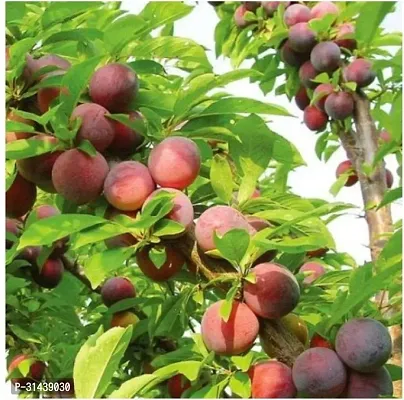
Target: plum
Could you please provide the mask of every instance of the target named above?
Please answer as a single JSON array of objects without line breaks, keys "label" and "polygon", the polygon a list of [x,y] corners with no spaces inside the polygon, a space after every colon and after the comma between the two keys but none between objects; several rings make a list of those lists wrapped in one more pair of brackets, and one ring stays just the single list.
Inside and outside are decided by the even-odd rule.
[{"label": "plum", "polygon": [[167,382],[167,387],[169,394],[171,398],[181,398],[182,394],[189,388],[191,387],[191,383],[190,382],[186,377],[181,374],[177,374],[170,378]]},{"label": "plum", "polygon": [[290,40],[286,40],[284,44],[282,45],[281,50],[281,58],[284,63],[290,66],[295,67],[300,67],[304,62],[308,60],[310,56],[309,53],[301,53],[297,52],[291,48],[289,41]]},{"label": "plum", "polygon": [[316,87],[314,91],[314,98],[316,99],[314,103],[316,107],[322,111],[325,111],[325,102],[327,98],[334,90],[333,84],[323,83]]},{"label": "plum", "polygon": [[355,39],[354,40],[355,29],[354,25],[351,23],[343,23],[337,27],[337,31],[336,36],[334,41],[338,46],[352,51],[356,49],[357,47],[357,43]]},{"label": "plum", "polygon": [[325,268],[320,264],[316,262],[307,262],[300,267],[299,272],[301,273],[305,273],[310,272],[310,274],[304,278],[303,283],[305,285],[309,285],[312,283],[321,276],[325,274],[326,272]]},{"label": "plum", "polygon": [[330,73],[334,71],[339,67],[341,56],[341,52],[339,46],[333,42],[329,41],[324,41],[326,42],[321,42],[314,46],[311,52],[310,59],[312,64],[317,71]]},{"label": "plum", "polygon": [[293,4],[286,9],[284,15],[284,20],[285,24],[289,27],[301,22],[307,22],[311,19],[311,14],[310,10],[307,6],[300,4]]},{"label": "plum", "polygon": [[271,263],[262,263],[251,269],[251,273],[255,276],[255,283],[245,281],[243,288],[244,300],[251,310],[257,315],[264,318],[273,319],[280,318],[288,314],[297,306],[300,296],[300,289],[295,277],[291,272],[279,264]]},{"label": "plum", "polygon": [[27,213],[31,209],[34,204],[36,200],[37,191],[36,187],[33,183],[28,181],[24,178],[18,173],[17,173],[12,184],[10,186],[6,192],[6,215],[10,217],[15,218],[21,217]]},{"label": "plum", "polygon": [[328,121],[328,117],[325,113],[320,110],[315,106],[308,106],[304,111],[304,122],[308,129],[312,130],[313,131],[321,131],[325,129],[327,125]]},{"label": "plum", "polygon": [[310,348],[320,347],[325,348],[327,348],[332,350],[335,348],[334,347],[331,342],[330,342],[317,333],[314,333],[311,339],[310,344]]},{"label": "plum", "polygon": [[307,91],[305,87],[303,86],[301,86],[295,96],[295,100],[296,104],[300,110],[304,111],[305,108],[310,105],[310,99],[307,93]]},{"label": "plum", "polygon": [[311,10],[311,19],[322,18],[326,15],[333,15],[337,16],[339,13],[339,9],[337,5],[331,2],[326,1],[323,1],[316,3],[312,9]]},{"label": "plum", "polygon": [[334,92],[327,96],[325,103],[325,111],[329,117],[335,120],[343,120],[349,117],[353,114],[354,108],[354,102],[351,94],[346,92]]},{"label": "plum", "polygon": [[35,282],[42,287],[50,289],[55,288],[59,284],[63,277],[64,269],[64,265],[60,259],[54,259],[48,258],[41,267],[35,263],[32,266],[32,276]]},{"label": "plum", "polygon": [[316,78],[320,73],[320,72],[316,70],[310,61],[307,61],[300,67],[299,72],[299,77],[301,82],[306,88],[315,89],[318,84],[317,82],[313,82],[312,80]]},{"label": "plum", "polygon": [[221,355],[238,355],[250,349],[254,342],[258,334],[259,328],[259,323],[257,318],[247,305],[237,301],[233,301],[230,315],[227,321],[223,320],[220,314],[220,310],[224,301],[218,301],[207,308],[203,316],[201,323],[201,332],[203,340],[207,349]]},{"label": "plum", "polygon": [[308,23],[304,22],[300,22],[290,28],[289,33],[288,39],[288,43],[291,49],[298,53],[302,53],[302,57],[307,58],[307,56],[314,47],[315,47],[317,42],[315,33],[309,27]]},{"label": "plum", "polygon": [[340,163],[337,168],[336,173],[337,180],[342,174],[347,174],[347,180],[345,184],[346,188],[352,186],[358,182],[358,176],[356,172],[353,167],[352,162],[348,160],[345,161]]},{"label": "plum", "polygon": [[362,58],[358,58],[353,61],[347,66],[344,68],[343,73],[344,77],[347,82],[355,82],[359,88],[369,86],[373,82],[376,77],[376,73],[372,68],[373,65],[371,61]]},{"label": "plum", "polygon": [[19,364],[24,361],[33,359],[35,361],[31,365],[28,373],[26,377],[17,377],[10,379],[14,385],[19,384],[20,386],[24,386],[28,383],[40,382],[45,372],[46,366],[42,361],[36,360],[33,356],[26,354],[19,354],[14,357],[11,361],[8,368],[8,373],[11,374],[14,370],[18,368]]},{"label": "plum", "polygon": [[135,288],[132,283],[128,278],[122,277],[114,277],[107,280],[103,285],[101,289],[101,295],[103,303],[108,307],[122,300],[136,297],[136,293]]},{"label": "plum", "polygon": [[117,312],[113,314],[111,322],[111,327],[123,327],[125,328],[131,325],[134,326],[139,322],[139,318],[133,312],[125,311],[120,311],[122,312]]}]

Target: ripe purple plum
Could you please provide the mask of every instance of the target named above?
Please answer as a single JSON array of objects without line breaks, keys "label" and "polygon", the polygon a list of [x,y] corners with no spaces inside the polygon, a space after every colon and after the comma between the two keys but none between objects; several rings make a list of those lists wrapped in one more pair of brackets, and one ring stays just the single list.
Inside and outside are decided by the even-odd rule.
[{"label": "ripe purple plum", "polygon": [[330,73],[336,70],[339,66],[341,59],[341,52],[339,46],[333,42],[329,41],[317,43],[311,52],[310,59],[312,64],[317,71]]},{"label": "ripe purple plum", "polygon": [[[53,151],[36,156],[18,160],[16,164],[19,172],[25,179],[33,183],[46,192],[53,193],[56,191],[52,182],[52,170],[55,163],[58,158],[63,152],[59,150]],[[58,139],[49,135],[36,135],[28,140],[32,141],[36,140],[53,145],[58,145]]]},{"label": "ripe purple plum", "polygon": [[103,303],[108,307],[122,300],[130,298],[136,298],[136,293],[135,288],[132,283],[128,278],[122,277],[114,277],[107,280],[103,285],[101,291],[101,295]]},{"label": "ripe purple plum", "polygon": [[315,102],[315,106],[322,111],[325,111],[325,102],[327,98],[334,90],[333,84],[323,83],[316,87],[314,91],[314,98],[318,98]]},{"label": "ripe purple plum", "polygon": [[21,217],[27,213],[31,209],[34,204],[36,200],[37,191],[36,186],[32,183],[23,178],[18,172],[13,182],[6,192],[6,215],[9,217],[16,218]]},{"label": "ripe purple plum", "polygon": [[244,3],[235,10],[234,17],[234,21],[237,27],[240,28],[244,28],[250,24],[252,22],[247,21],[245,18],[245,13],[248,11]]},{"label": "ripe purple plum", "polygon": [[311,16],[310,8],[304,5],[300,4],[293,4],[286,9],[284,15],[284,20],[285,24],[289,27],[301,22],[307,22],[310,20]]},{"label": "ripe purple plum", "polygon": [[307,22],[301,22],[292,26],[289,31],[288,42],[291,49],[298,53],[302,53],[305,58],[310,52],[315,47],[317,42],[315,33],[311,30]]},{"label": "ripe purple plum", "polygon": [[335,43],[340,47],[347,49],[351,51],[355,50],[357,47],[357,43],[355,39],[354,40],[355,29],[354,25],[351,23],[343,23],[337,27],[337,31],[335,39]]},{"label": "ripe purple plum", "polygon": [[348,174],[348,178],[345,184],[346,188],[352,186],[358,182],[358,176],[356,172],[353,167],[352,162],[348,160],[345,161],[340,163],[337,168],[336,173],[337,180],[342,174]]},{"label": "ripe purple plum", "polygon": [[281,50],[281,58],[284,63],[290,66],[295,67],[300,67],[304,62],[308,60],[310,56],[309,53],[299,53],[292,49],[290,45],[289,40],[286,40],[284,44],[282,45]]},{"label": "ripe purple plum", "polygon": [[307,93],[307,91],[305,87],[303,86],[301,86],[295,96],[295,100],[296,104],[300,110],[304,111],[306,107],[308,107],[310,104],[310,99]]},{"label": "ripe purple plum", "polygon": [[346,92],[332,92],[327,98],[325,102],[325,108],[324,106],[326,112],[329,117],[335,120],[343,120],[349,117],[353,114],[354,108],[354,102],[351,94]]},{"label": "ripe purple plum", "polygon": [[206,309],[201,322],[201,332],[204,343],[209,351],[213,351],[218,354],[230,356],[240,354],[250,349],[254,342],[258,334],[259,328],[259,323],[257,318],[247,305],[233,300],[231,314],[226,322],[221,318],[220,311],[223,301],[218,301]]},{"label": "ripe purple plum", "polygon": [[154,147],[149,156],[148,165],[150,172],[155,182],[162,187],[167,187],[182,190],[192,184],[198,176],[201,164],[201,158],[199,150],[196,144],[188,138],[173,136],[165,139]]},{"label": "ripe purple plum", "polygon": [[299,77],[301,82],[306,88],[315,89],[318,85],[318,83],[311,81],[314,79],[321,73],[315,69],[311,62],[312,61],[307,61],[300,67],[299,72]]},{"label": "ripe purple plum", "polygon": [[278,9],[281,4],[283,4],[285,9],[290,5],[290,2],[288,1],[264,1],[260,3],[262,4],[262,6],[264,9],[267,15],[267,16],[272,17],[274,14]]},{"label": "ripe purple plum", "polygon": [[82,205],[96,200],[102,192],[104,182],[108,172],[108,165],[105,159],[98,151],[94,157],[87,154],[77,149],[70,149],[59,156],[54,165],[52,171],[52,181],[56,191],[66,199],[78,205]]},{"label": "ripe purple plum", "polygon": [[81,120],[81,124],[76,137],[77,142],[84,140],[89,140],[97,151],[102,152],[110,146],[114,139],[115,132],[114,125],[111,120],[105,116],[109,113],[106,108],[94,103],[85,103],[77,106],[73,111],[71,117],[73,121],[77,119]]},{"label": "ripe purple plum", "polygon": [[390,170],[386,169],[386,184],[389,189],[393,186],[394,180],[394,178],[392,172]]},{"label": "ripe purple plum", "polygon": [[130,104],[136,97],[139,89],[139,85],[138,78],[134,70],[127,65],[118,63],[111,63],[100,68],[92,75],[89,85],[89,93],[93,102],[102,106],[112,113],[122,113],[127,111]]},{"label": "ripe purple plum", "polygon": [[292,371],[293,381],[298,391],[302,396],[312,398],[337,398],[344,390],[347,380],[347,373],[344,365],[335,352],[326,348],[315,347],[307,350],[300,354],[295,361]]},{"label": "ripe purple plum", "polygon": [[325,129],[327,125],[328,121],[328,117],[325,113],[320,110],[315,106],[308,106],[304,111],[304,122],[308,129],[312,130],[313,131],[321,131]]},{"label": "ripe purple plum", "polygon": [[372,69],[373,65],[371,61],[362,58],[358,58],[353,61],[347,66],[344,68],[343,73],[345,80],[349,82],[355,82],[359,88],[369,86],[373,82],[376,77],[376,72]]},{"label": "ripe purple plum", "polygon": [[392,341],[389,332],[385,326],[376,320],[368,318],[355,318],[345,323],[339,330],[336,337],[336,350],[339,357],[352,369],[359,372],[366,373],[375,372],[385,364],[391,355],[392,347]]},{"label": "ripe purple plum", "polygon": [[337,16],[339,13],[339,9],[337,5],[331,2],[325,1],[321,1],[316,4],[311,10],[311,19],[322,18],[326,15],[330,15],[329,14]]},{"label": "ripe purple plum", "polygon": [[243,288],[244,300],[251,310],[257,315],[264,318],[273,319],[280,318],[288,314],[297,306],[300,296],[300,289],[295,277],[291,272],[279,264],[271,263],[263,263],[254,267],[251,271],[255,276],[256,282],[253,283],[246,281]]},{"label": "ripe purple plum", "polygon": [[40,268],[35,262],[32,266],[32,275],[33,279],[36,283],[42,287],[50,289],[55,288],[59,284],[63,277],[64,269],[64,265],[60,259],[54,259],[48,258]]}]

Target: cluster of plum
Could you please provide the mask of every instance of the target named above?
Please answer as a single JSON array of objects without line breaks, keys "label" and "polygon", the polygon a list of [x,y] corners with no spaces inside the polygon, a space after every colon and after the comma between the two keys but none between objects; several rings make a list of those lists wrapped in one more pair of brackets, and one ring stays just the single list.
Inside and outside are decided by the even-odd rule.
[{"label": "cluster of plum", "polygon": [[[282,61],[289,67],[298,69],[298,74],[301,84],[295,96],[296,105],[304,112],[304,123],[311,131],[324,131],[330,119],[334,121],[342,121],[352,116],[354,111],[354,102],[352,94],[343,86],[343,82],[352,82],[356,84],[356,88],[363,88],[369,85],[374,81],[376,74],[372,69],[372,64],[370,60],[358,57],[351,60],[352,51],[356,49],[357,43],[354,38],[355,26],[350,22],[344,22],[333,26],[326,40],[320,39],[310,27],[309,22],[313,20],[323,18],[327,15],[332,15],[336,19],[340,12],[338,6],[332,2],[324,1],[318,2],[310,9],[308,5],[292,2],[266,1],[268,2],[245,2],[236,9],[234,17],[235,24],[242,29],[251,23],[244,18],[246,12],[253,12],[262,6],[269,18],[274,16],[282,3],[284,10],[284,23],[289,28],[288,39],[284,41],[279,49]],[[359,180],[351,161],[347,160],[339,165],[336,172],[337,178],[343,174],[347,178],[345,186],[352,186]],[[330,76],[337,70],[341,71],[340,85],[316,82],[315,78],[324,72]],[[391,135],[386,131],[381,131],[379,137],[382,142],[391,142]],[[386,184],[389,189],[393,184],[393,176],[390,170],[386,170]]]}]

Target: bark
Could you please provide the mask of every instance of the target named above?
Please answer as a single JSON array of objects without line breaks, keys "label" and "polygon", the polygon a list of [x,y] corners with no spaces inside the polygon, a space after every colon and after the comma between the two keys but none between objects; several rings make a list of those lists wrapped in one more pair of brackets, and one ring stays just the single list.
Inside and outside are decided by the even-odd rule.
[{"label": "bark", "polygon": [[[387,189],[386,182],[386,174],[384,162],[379,163],[371,176],[367,176],[363,171],[363,165],[372,166],[378,149],[378,133],[370,112],[370,103],[364,93],[360,92],[354,95],[355,104],[354,117],[356,132],[340,132],[340,138],[344,148],[358,175],[364,204],[365,214],[369,232],[369,239],[371,258],[375,266],[375,272],[377,273],[376,261],[388,238],[388,234],[393,231],[393,227],[390,207],[388,206],[378,209],[375,208],[382,200]],[[390,332],[393,342],[393,355],[390,361],[395,364],[401,366],[402,348],[402,331],[401,326],[395,326],[390,328]],[[394,393],[395,397],[401,398],[402,388],[402,382],[398,381],[394,383]],[[383,293],[379,295],[385,305],[388,301],[388,293]]]}]

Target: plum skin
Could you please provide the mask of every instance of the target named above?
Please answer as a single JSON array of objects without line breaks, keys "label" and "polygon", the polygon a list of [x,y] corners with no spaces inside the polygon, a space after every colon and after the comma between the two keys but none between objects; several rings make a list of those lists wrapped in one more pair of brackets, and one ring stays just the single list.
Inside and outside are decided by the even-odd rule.
[{"label": "plum skin", "polygon": [[202,213],[197,222],[195,228],[195,235],[198,245],[204,252],[216,249],[214,241],[214,233],[219,236],[223,236],[227,232],[232,229],[243,229],[250,233],[252,229],[245,217],[240,212],[229,206],[213,206]]},{"label": "plum skin", "polygon": [[376,371],[387,362],[391,354],[392,348],[392,341],[389,333],[386,327],[378,321],[368,318],[355,318],[345,323],[338,332],[336,338],[336,350],[339,357],[353,370],[364,373],[368,373]]},{"label": "plum skin", "polygon": [[13,182],[6,192],[6,216],[16,218],[21,217],[27,213],[31,209],[34,204],[36,200],[37,191],[36,186],[32,183],[23,178],[18,172]]},{"label": "plum skin", "polygon": [[310,28],[307,22],[301,22],[292,26],[289,31],[288,42],[291,49],[298,53],[303,53],[303,57],[305,57],[304,53],[308,54],[316,45],[317,42],[315,34]]},{"label": "plum skin", "polygon": [[311,14],[310,10],[307,6],[300,4],[293,4],[286,9],[284,15],[284,20],[285,24],[289,27],[301,22],[308,22],[311,17],[310,13]]},{"label": "plum skin", "polygon": [[345,161],[340,163],[337,168],[336,173],[336,177],[338,178],[343,174],[349,173],[345,186],[348,187],[352,186],[358,182],[358,176],[354,169],[351,161],[347,160]]},{"label": "plum skin", "polygon": [[332,93],[333,93],[334,89],[333,85],[325,83],[323,83],[316,87],[314,91],[314,97],[319,96],[321,93],[321,97],[315,102],[315,106],[322,111],[325,111],[325,102],[328,96]]},{"label": "plum skin", "polygon": [[343,120],[347,118],[353,114],[354,108],[354,102],[352,97],[350,93],[344,92],[334,92],[329,94],[326,99],[324,104],[325,110],[328,116],[335,120]]},{"label": "plum skin", "polygon": [[372,70],[372,63],[366,59],[358,58],[353,61],[347,66],[343,69],[343,75],[346,81],[350,82],[351,81],[356,83],[359,88],[365,87],[369,85],[373,82],[376,77],[376,73]]},{"label": "plum skin", "polygon": [[301,86],[295,96],[295,100],[296,104],[300,110],[304,111],[305,108],[310,105],[310,99],[307,93],[307,91],[305,87],[303,86]]},{"label": "plum skin", "polygon": [[39,272],[39,266],[34,263],[32,272],[32,276],[35,282],[42,287],[49,289],[52,289],[58,286],[63,277],[64,269],[64,265],[60,259],[53,259],[49,258],[43,265]]},{"label": "plum skin", "polygon": [[310,275],[306,276],[303,281],[304,286],[305,285],[309,285],[312,283],[321,276],[325,274],[326,272],[325,268],[320,264],[315,262],[307,262],[300,267],[299,272],[303,273],[304,272],[310,272]]},{"label": "plum skin", "polygon": [[325,113],[320,110],[315,106],[308,106],[304,111],[304,120],[306,127],[312,131],[321,131],[325,129],[327,125],[328,121],[328,117]]},{"label": "plum skin", "polygon": [[293,381],[299,393],[306,397],[312,397],[316,398],[321,397],[336,398],[342,393],[346,385],[347,377],[347,373],[344,365],[335,352],[329,349],[316,347],[309,349],[300,354],[295,361],[292,370]]},{"label": "plum skin", "polygon": [[185,392],[188,388],[192,387],[190,382],[186,377],[181,374],[177,374],[170,378],[167,382],[167,388],[171,398],[181,398],[183,392]]},{"label": "plum skin", "polygon": [[[252,398],[294,398],[297,394],[296,388],[293,382],[291,369],[284,364],[278,361],[267,361],[265,362],[261,362],[252,366],[248,372],[251,382]],[[271,376],[271,380],[267,378]]]},{"label": "plum skin", "polygon": [[132,70],[128,65],[117,63],[111,63],[99,68],[93,75],[90,80],[89,87],[89,94],[94,103],[96,103],[102,106],[112,113],[117,113],[126,112],[131,102],[136,98],[139,88],[138,78],[134,70]]},{"label": "plum skin", "polygon": [[159,186],[178,189],[180,190],[184,189],[193,183],[198,176],[201,164],[201,158],[199,150],[196,144],[188,138],[171,136],[165,139],[154,147],[151,152],[148,159],[148,167],[153,179]]},{"label": "plum skin", "polygon": [[[20,377],[12,378],[11,380],[14,385],[18,383],[19,385],[24,386],[28,383],[38,382],[41,381],[43,376],[45,372],[46,365],[41,361],[36,360],[30,367],[29,372],[27,377]],[[35,358],[27,354],[19,354],[14,357],[11,361],[8,368],[8,374],[12,373],[18,366],[22,362],[30,359]]]},{"label": "plum skin", "polygon": [[111,120],[106,117],[108,110],[100,105],[93,103],[85,103],[77,106],[73,111],[71,117],[72,121],[78,119],[82,121],[76,137],[76,142],[79,143],[83,140],[87,140],[91,142],[94,147],[97,151],[102,152],[108,148],[113,142],[115,134],[114,126]]},{"label": "plum skin", "polygon": [[297,306],[300,296],[300,289],[295,277],[291,272],[279,264],[271,263],[264,263],[258,265],[251,269],[251,273],[255,275],[256,283],[245,282],[243,288],[244,299],[246,303],[255,314],[261,317],[271,319],[280,318],[288,314]]},{"label": "plum skin", "polygon": [[150,194],[155,190],[155,184],[147,167],[139,162],[135,161],[126,161],[118,164],[109,171],[104,183],[104,194],[108,202],[114,207],[119,210],[126,211],[134,211],[141,208]]},{"label": "plum skin", "polygon": [[299,72],[299,78],[302,84],[307,88],[314,89],[318,86],[318,82],[313,82],[313,78],[314,80],[320,72],[316,70],[311,62],[312,61],[307,61],[300,67]]},{"label": "plum skin", "polygon": [[321,72],[332,72],[337,69],[340,63],[341,53],[339,46],[333,42],[320,42],[315,46],[311,52],[310,59],[315,69]]},{"label": "plum skin", "polygon": [[213,351],[217,354],[222,355],[238,355],[250,349],[258,334],[259,328],[259,323],[257,318],[247,305],[233,300],[231,313],[227,322],[224,321],[220,315],[220,311],[223,301],[218,301],[207,308],[203,316],[201,323],[201,333],[204,342],[209,351]]},{"label": "plum skin", "polygon": [[136,291],[133,285],[129,279],[122,277],[114,277],[107,280],[103,285],[101,291],[101,296],[104,304],[108,307],[119,301],[124,299],[136,297]]},{"label": "plum skin", "polygon": [[88,203],[97,199],[102,192],[104,181],[107,176],[109,168],[105,159],[99,152],[93,157],[77,149],[71,149],[61,154],[56,161],[52,170],[52,181],[56,191],[68,200],[78,205],[82,205]]},{"label": "plum skin", "polygon": [[135,325],[139,322],[139,318],[134,313],[127,311],[123,311],[121,312],[117,312],[113,314],[111,322],[111,327],[123,327],[125,328],[131,325]]},{"label": "plum skin", "polygon": [[310,348],[320,347],[325,348],[327,348],[333,350],[334,348],[334,346],[326,339],[321,336],[317,333],[316,334],[315,332],[310,341]]},{"label": "plum skin", "polygon": [[146,276],[153,280],[158,282],[165,281],[169,279],[179,272],[182,268],[186,261],[182,254],[172,246],[166,245],[162,247],[165,253],[165,262],[159,267],[156,266],[153,261],[150,257],[150,251],[152,250],[152,246],[147,246],[142,249],[136,253],[136,257],[137,263],[139,267]]}]

